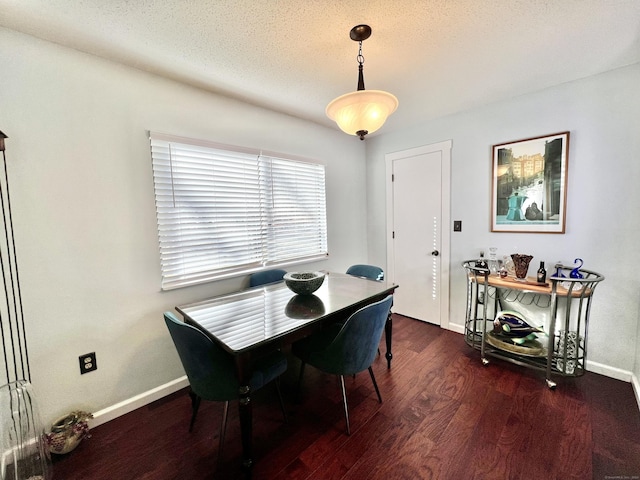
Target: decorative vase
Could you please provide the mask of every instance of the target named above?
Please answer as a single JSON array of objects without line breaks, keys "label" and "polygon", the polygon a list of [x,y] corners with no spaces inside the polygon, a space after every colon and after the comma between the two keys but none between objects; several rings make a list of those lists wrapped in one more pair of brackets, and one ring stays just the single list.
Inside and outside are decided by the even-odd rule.
[{"label": "decorative vase", "polygon": [[23,379],[0,386],[0,437],[2,444],[2,460],[0,467],[0,478],[4,479],[27,480],[50,480],[53,474],[50,459],[45,443],[45,435],[32,385]]},{"label": "decorative vase", "polygon": [[533,259],[533,256],[524,254],[512,254],[511,257],[514,263],[515,267],[515,272],[516,278],[521,280],[526,278],[530,261]]},{"label": "decorative vase", "polygon": [[562,265],[560,262],[555,265],[556,271],[553,276],[559,278],[566,278],[566,275],[563,274],[562,269]]},{"label": "decorative vase", "polygon": [[56,454],[65,454],[70,452],[77,447],[81,440],[90,436],[87,420],[94,416],[89,413],[81,411],[74,411],[67,415],[56,420],[52,426],[51,432],[46,435],[46,439],[50,452]]}]

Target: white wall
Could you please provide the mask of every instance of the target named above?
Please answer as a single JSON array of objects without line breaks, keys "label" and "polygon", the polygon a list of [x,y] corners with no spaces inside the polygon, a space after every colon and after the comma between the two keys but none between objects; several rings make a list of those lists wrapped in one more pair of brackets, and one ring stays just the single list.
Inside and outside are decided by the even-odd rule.
[{"label": "white wall", "polygon": [[[584,267],[604,274],[605,279],[596,291],[591,314],[589,345],[589,367],[595,371],[604,369],[606,373],[628,378],[631,371],[640,378],[639,322],[640,318],[640,276],[637,271],[640,254],[640,134],[640,63],[632,66],[462,113],[426,122],[406,131],[389,133],[367,140],[368,184],[368,249],[370,263],[386,264],[384,154],[452,139],[452,166],[451,219],[463,221],[463,232],[451,232],[451,285],[450,323],[460,325],[464,323],[465,281],[461,263],[464,259],[477,257],[480,250],[494,245],[503,253],[526,253],[534,255],[534,264],[543,259],[550,267],[559,260],[571,263],[578,256],[586,262]],[[568,174],[567,223],[565,235],[490,233],[490,189],[492,145],[567,130],[571,131]],[[423,92],[422,95],[437,95],[437,92]]]},{"label": "white wall", "polygon": [[[270,150],[315,159],[327,164],[328,221],[330,260],[309,266],[343,271],[349,264],[366,261],[365,149],[359,141],[331,129],[224,98],[4,29],[0,31],[0,130],[5,132],[18,256],[33,380],[45,423],[75,408],[96,412],[184,375],[161,315],[177,305],[245,287],[246,277],[161,293],[160,275],[148,130]],[[98,371],[80,376],[77,356],[96,351]]]}]

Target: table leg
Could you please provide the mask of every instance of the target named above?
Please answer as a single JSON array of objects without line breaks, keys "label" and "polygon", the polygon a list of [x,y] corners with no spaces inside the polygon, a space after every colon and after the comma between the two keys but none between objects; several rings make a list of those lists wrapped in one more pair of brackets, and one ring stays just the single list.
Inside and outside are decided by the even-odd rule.
[{"label": "table leg", "polygon": [[385,356],[388,364],[388,370],[391,366],[391,361],[393,356],[392,353],[392,315],[390,311],[385,325],[385,330],[386,352]]},{"label": "table leg", "polygon": [[252,413],[251,390],[249,383],[249,379],[251,374],[249,366],[249,360],[246,356],[241,356],[236,358],[238,374],[240,380],[239,395],[239,416],[241,431],[242,453],[242,467],[247,478],[251,478],[251,474],[253,465],[252,450]]}]

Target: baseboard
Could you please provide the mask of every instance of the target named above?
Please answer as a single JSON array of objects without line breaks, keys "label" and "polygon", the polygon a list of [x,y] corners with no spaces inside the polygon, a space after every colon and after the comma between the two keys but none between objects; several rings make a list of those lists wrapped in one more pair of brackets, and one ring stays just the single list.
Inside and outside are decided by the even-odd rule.
[{"label": "baseboard", "polygon": [[640,410],[640,382],[638,378],[634,373],[632,377],[631,381],[633,389],[635,395],[639,410]]},{"label": "baseboard", "polygon": [[155,388],[147,391],[99,411],[93,413],[93,418],[89,422],[90,428],[103,424],[116,418],[131,412],[136,409],[144,406],[188,386],[189,384],[187,377],[184,376]]},{"label": "baseboard", "polygon": [[447,329],[454,332],[462,334],[464,334],[464,325],[449,323]]},{"label": "baseboard", "polygon": [[627,382],[631,382],[632,375],[631,371],[624,370],[609,366],[595,362],[587,360],[586,365],[586,370],[594,373],[601,374],[608,377],[620,380]]}]

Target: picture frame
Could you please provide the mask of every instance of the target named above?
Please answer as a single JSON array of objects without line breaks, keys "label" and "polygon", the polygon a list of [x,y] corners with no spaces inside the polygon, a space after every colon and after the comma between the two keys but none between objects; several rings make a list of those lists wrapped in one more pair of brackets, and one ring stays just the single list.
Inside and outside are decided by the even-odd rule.
[{"label": "picture frame", "polygon": [[567,188],[568,158],[570,131],[535,137],[494,145],[492,151],[491,232],[530,233],[565,233]]}]

